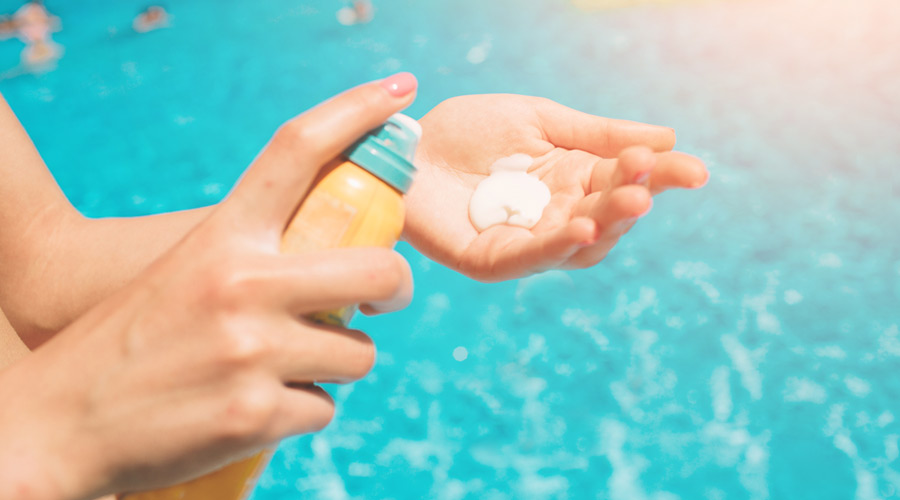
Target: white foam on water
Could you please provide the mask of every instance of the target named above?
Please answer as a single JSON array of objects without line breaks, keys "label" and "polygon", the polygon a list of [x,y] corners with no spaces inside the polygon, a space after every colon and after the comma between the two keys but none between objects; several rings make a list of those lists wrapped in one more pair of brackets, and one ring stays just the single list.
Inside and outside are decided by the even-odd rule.
[{"label": "white foam on water", "polygon": [[375,470],[374,465],[370,464],[355,462],[349,464],[347,472],[349,476],[358,477],[375,477]]},{"label": "white foam on water", "polygon": [[708,453],[713,456],[717,465],[723,468],[731,468],[736,466],[745,452],[746,447],[752,438],[747,429],[728,422],[710,421],[703,426],[701,433],[702,441],[708,449]]},{"label": "white foam on water", "polygon": [[843,429],[836,433],[833,440],[835,447],[853,459],[858,458],[858,450],[856,445],[850,438],[846,430]]},{"label": "white foam on water", "polygon": [[666,326],[672,329],[677,330],[682,330],[686,323],[681,317],[675,316],[670,316],[665,319]]},{"label": "white foam on water", "polygon": [[814,348],[814,354],[819,357],[841,360],[846,358],[846,353],[840,346],[834,345],[825,346]]},{"label": "white foam on water", "polygon": [[825,253],[819,255],[817,262],[818,266],[824,268],[830,268],[834,269],[841,268],[843,264],[841,258],[837,255],[833,253]]},{"label": "white foam on water", "polygon": [[[392,467],[395,459],[400,458],[404,460],[411,469],[422,471],[430,471],[433,479],[432,492],[438,492],[443,489],[449,478],[449,471],[453,464],[454,455],[459,452],[460,446],[458,440],[449,438],[441,421],[441,406],[437,401],[433,401],[429,406],[427,414],[427,430],[426,437],[421,440],[413,440],[402,438],[393,438],[380,450],[375,459],[375,463],[383,467]],[[435,494],[422,496],[435,498]]]},{"label": "white foam on water", "polygon": [[646,311],[655,309],[659,305],[658,295],[655,289],[642,286],[638,293],[638,297],[635,301],[630,301],[625,291],[621,291],[617,296],[615,310],[610,314],[610,318],[615,322],[620,323],[629,320],[633,321],[637,319]]},{"label": "white foam on water", "polygon": [[640,456],[631,456],[624,451],[624,446],[627,440],[627,429],[625,425],[615,420],[605,418],[600,425],[600,441],[601,453],[606,456],[611,465],[612,471],[607,482],[608,493],[611,500],[642,500],[649,499],[640,481],[640,475],[647,465],[646,459]]},{"label": "white foam on water", "polygon": [[535,334],[529,335],[528,344],[525,348],[518,352],[517,359],[518,363],[524,365],[529,363],[536,357],[545,355],[547,351],[547,345],[546,340],[543,336]]},{"label": "white foam on water", "polygon": [[460,390],[469,392],[478,397],[493,414],[499,414],[503,408],[501,403],[490,391],[491,385],[491,381],[478,377],[465,377],[467,378],[457,380],[455,384],[456,388]]},{"label": "white foam on water", "polygon": [[366,439],[361,434],[349,431],[344,431],[339,434],[331,435],[329,437],[329,441],[333,449],[334,448],[338,448],[352,450],[361,450],[366,443]]},{"label": "white foam on water", "polygon": [[486,40],[470,48],[466,56],[466,60],[470,63],[475,65],[483,63],[487,58],[492,47],[490,40]]},{"label": "white foam on water", "polygon": [[765,349],[761,348],[751,351],[744,346],[734,335],[729,334],[721,336],[721,341],[724,348],[731,360],[733,368],[740,374],[742,386],[745,388],[754,400],[759,400],[762,396],[762,378],[758,368],[759,359],[763,357],[765,353]]},{"label": "white foam on water", "polygon": [[825,426],[823,431],[826,436],[834,436],[843,426],[843,418],[846,408],[844,404],[832,404],[829,408]]},{"label": "white foam on water", "polygon": [[562,376],[566,377],[570,376],[574,373],[574,369],[571,364],[567,363],[558,363],[554,365],[554,372]]},{"label": "white foam on water", "polygon": [[609,339],[597,328],[601,322],[600,316],[580,309],[565,309],[561,316],[561,321],[563,325],[581,330],[583,332],[588,334],[596,345],[602,350],[607,350],[610,343]]},{"label": "white foam on water", "polygon": [[621,381],[617,381],[610,383],[609,388],[613,397],[625,413],[629,413],[636,406],[639,401],[638,396],[631,391],[626,383]]},{"label": "white foam on water", "polygon": [[900,455],[900,446],[898,446],[898,434],[890,434],[885,437],[884,441],[885,453],[885,457],[889,463],[897,459]]},{"label": "white foam on water", "polygon": [[776,303],[776,293],[779,282],[776,272],[768,272],[766,275],[767,281],[766,288],[758,295],[745,295],[742,301],[742,307],[745,311],[749,310],[755,314],[756,325],[759,330],[768,333],[777,335],[782,333],[780,322],[777,317],[768,310],[768,307]]},{"label": "white foam on water", "polygon": [[883,356],[886,355],[900,357],[900,330],[896,324],[894,324],[887,328],[886,328],[879,338],[879,354]]},{"label": "white foam on water", "polygon": [[[836,448],[848,456],[853,464],[856,483],[856,488],[854,500],[881,500],[878,488],[878,480],[876,475],[870,470],[868,461],[860,455],[859,448],[850,437],[850,431],[843,426],[843,414],[846,408],[842,405],[832,405],[829,412],[828,421],[825,431],[825,435],[833,435],[833,443]],[[890,444],[885,441],[886,456],[891,454]]]},{"label": "white foam on water", "polygon": [[388,408],[392,410],[399,410],[403,412],[405,417],[411,420],[415,420],[420,418],[422,412],[420,407],[418,398],[405,394],[395,394],[388,398]]},{"label": "white foam on water", "polygon": [[715,273],[714,269],[704,262],[698,262],[680,261],[675,263],[672,269],[672,273],[675,278],[687,281],[699,287],[712,303],[718,303],[720,299],[721,295],[718,289],[707,279]]},{"label": "white foam on water", "polygon": [[[515,483],[508,485],[507,490],[513,489],[512,495],[503,495],[489,498],[566,498],[566,493],[571,490],[567,477],[559,475],[546,475],[546,464],[553,463],[555,468],[566,470],[580,470],[584,471],[588,469],[588,461],[585,457],[573,455],[565,452],[555,452],[548,454],[523,453],[521,446],[504,446],[499,448],[492,446],[481,446],[468,450],[471,457],[480,464],[493,469],[498,476],[511,476],[519,478]],[[511,475],[508,471],[514,471]]]},{"label": "white foam on water", "polygon": [[444,485],[439,494],[438,500],[461,500],[469,493],[468,489],[462,481],[455,479],[449,479]]},{"label": "white foam on water", "polygon": [[871,384],[865,380],[855,376],[847,375],[844,379],[845,386],[857,397],[866,397],[871,391]]},{"label": "white foam on water", "polygon": [[856,464],[855,467],[856,468],[855,473],[857,484],[857,489],[855,495],[854,500],[883,500],[878,491],[877,480],[875,475],[870,471],[864,468],[860,464]]},{"label": "white foam on water", "polygon": [[742,485],[750,495],[751,500],[767,500],[770,498],[767,481],[769,453],[767,447],[768,435],[766,434],[753,440],[747,447],[742,461],[738,466],[739,479]]},{"label": "white foam on water", "polygon": [[426,297],[425,310],[420,318],[419,322],[429,326],[433,326],[438,324],[446,313],[450,310],[451,305],[449,296],[441,292],[437,292]]},{"label": "white foam on water", "polygon": [[798,303],[803,300],[803,296],[800,292],[796,290],[791,289],[787,290],[783,293],[783,299],[786,304],[793,305]]},{"label": "white foam on water", "polygon": [[310,446],[312,453],[312,458],[303,461],[304,474],[296,482],[296,487],[304,491],[315,491],[318,498],[330,500],[350,500],[350,496],[339,471],[333,460],[331,451],[332,447],[329,439],[322,434],[314,434],[311,439]]},{"label": "white foam on water", "polygon": [[825,403],[827,396],[826,390],[820,385],[806,378],[798,377],[789,377],[786,382],[786,387],[784,391],[784,401],[791,402],[809,402],[817,404]]},{"label": "white foam on water", "polygon": [[730,385],[730,370],[724,366],[720,366],[713,371],[710,382],[711,390],[713,411],[715,419],[722,422],[727,421],[730,416],[733,409],[733,403],[731,398]]},{"label": "white foam on water", "polygon": [[861,411],[856,413],[856,417],[855,426],[859,428],[860,427],[865,427],[867,426],[872,422],[867,412]]},{"label": "white foam on water", "polygon": [[879,427],[883,428],[890,424],[894,422],[895,418],[892,412],[885,410],[878,416],[876,422]]},{"label": "white foam on water", "polygon": [[408,363],[405,371],[407,375],[417,382],[421,388],[431,395],[436,395],[442,392],[445,379],[444,373],[436,363],[429,361],[412,361]]}]

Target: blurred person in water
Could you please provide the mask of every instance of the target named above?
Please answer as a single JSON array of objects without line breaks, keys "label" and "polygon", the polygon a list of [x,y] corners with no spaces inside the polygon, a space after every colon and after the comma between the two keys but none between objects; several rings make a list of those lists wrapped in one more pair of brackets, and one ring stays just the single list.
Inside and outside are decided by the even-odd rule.
[{"label": "blurred person in water", "polygon": [[16,36],[17,31],[16,24],[14,20],[11,16],[5,15],[0,15],[0,40],[4,40]]},{"label": "blurred person in water", "polygon": [[13,19],[19,36],[27,45],[38,41],[48,41],[52,33],[60,31],[61,25],[59,18],[49,13],[41,0],[33,0],[20,7],[13,15]]},{"label": "blurred person in water", "polygon": [[[311,323],[302,315],[358,303],[367,315],[402,309],[413,298],[410,267],[397,252],[380,248],[344,248],[286,256],[278,250],[283,229],[323,167],[365,133],[414,102],[418,83],[410,73],[400,73],[347,91],[295,117],[279,128],[223,201],[211,207],[133,218],[86,219],[69,203],[6,102],[0,97],[0,448],[0,498],[24,500],[86,500],[103,495],[162,487],[196,477],[293,435],[319,431],[334,417],[334,403],[318,383],[348,383],[365,376],[375,362],[375,343],[361,331]],[[424,133],[414,161],[420,171],[407,196],[403,238],[429,258],[480,281],[509,280],[548,270],[586,268],[599,263],[631,227],[651,210],[653,196],[673,188],[700,188],[709,175],[700,159],[673,150],[676,135],[670,128],[589,115],[539,97],[497,94],[460,96],[444,101],[419,120]],[[538,224],[531,229],[502,225],[478,233],[469,220],[467,205],[475,189],[497,159],[520,153],[535,159],[530,173],[545,183],[553,195]]]},{"label": "blurred person in water", "polygon": [[347,26],[357,24],[364,24],[372,21],[374,17],[374,8],[370,0],[354,0],[351,5],[343,8],[338,11],[337,18],[340,24]]},{"label": "blurred person in water", "polygon": [[164,28],[169,26],[170,16],[164,7],[159,5],[152,5],[145,9],[135,17],[132,26],[134,30],[139,33],[144,33],[158,29]]},{"label": "blurred person in water", "polygon": [[26,44],[20,55],[21,71],[28,72],[39,72],[54,68],[55,62],[63,55],[63,47],[52,40],[52,34],[61,30],[61,24],[59,18],[49,13],[41,0],[33,0],[23,5],[9,18],[0,24],[0,35],[15,35]]}]

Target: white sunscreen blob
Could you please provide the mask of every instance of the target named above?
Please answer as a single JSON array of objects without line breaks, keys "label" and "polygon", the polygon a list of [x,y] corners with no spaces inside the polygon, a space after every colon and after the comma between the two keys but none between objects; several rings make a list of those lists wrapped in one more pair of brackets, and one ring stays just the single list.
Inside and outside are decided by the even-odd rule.
[{"label": "white sunscreen blob", "polygon": [[528,168],[533,164],[533,158],[525,154],[516,154],[497,160],[490,168],[490,175],[478,184],[469,203],[469,217],[476,229],[481,232],[494,225],[506,224],[528,228],[533,227],[541,217],[543,210],[550,201],[551,195],[549,188],[538,178],[527,173]]}]

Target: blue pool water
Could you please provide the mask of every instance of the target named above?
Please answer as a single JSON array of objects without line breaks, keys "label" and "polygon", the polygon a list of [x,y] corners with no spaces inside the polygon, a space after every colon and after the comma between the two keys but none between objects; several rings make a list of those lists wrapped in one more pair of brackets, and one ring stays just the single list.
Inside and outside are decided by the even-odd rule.
[{"label": "blue pool water", "polygon": [[[143,0],[49,2],[49,8],[63,19],[65,55],[53,73],[1,80],[0,89],[21,119],[72,202],[90,216],[139,215],[203,205],[219,201],[280,122],[346,87],[406,69],[420,78],[420,95],[409,114],[418,117],[446,97],[467,93],[508,92],[542,95],[595,114],[666,124],[678,130],[680,149],[704,158],[713,176],[702,191],[667,193],[600,266],[580,272],[551,272],[514,282],[486,286],[466,279],[400,245],[414,270],[418,291],[411,307],[395,315],[354,320],[379,344],[379,363],[365,381],[333,390],[339,415],[325,432],[284,442],[254,499],[673,499],[900,499],[900,153],[900,2],[889,0],[775,0],[703,2],[584,12],[563,1],[380,1],[370,25],[345,27],[334,22],[340,2],[275,0],[170,2],[174,28],[138,36],[127,29]],[[0,69],[16,65],[20,42],[0,42]]]}]

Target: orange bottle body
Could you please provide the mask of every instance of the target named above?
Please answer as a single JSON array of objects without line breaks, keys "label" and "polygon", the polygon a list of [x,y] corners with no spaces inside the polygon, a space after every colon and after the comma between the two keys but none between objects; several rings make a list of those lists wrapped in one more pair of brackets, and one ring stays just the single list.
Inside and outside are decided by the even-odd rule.
[{"label": "orange bottle body", "polygon": [[[371,173],[352,162],[340,158],[324,168],[318,181],[301,203],[283,234],[281,248],[282,253],[297,254],[317,250],[340,247],[381,247],[392,248],[398,240],[402,231],[405,216],[402,194]],[[274,453],[274,449],[269,449],[191,481],[170,487],[146,492],[122,494],[119,500],[247,500]],[[339,310],[325,311],[311,315],[311,319],[328,324],[346,326],[355,310],[354,305]]]}]

